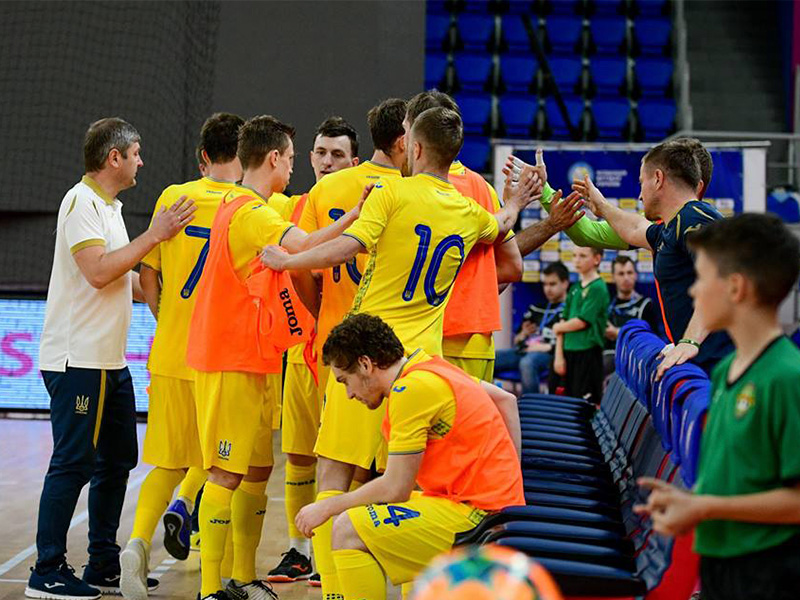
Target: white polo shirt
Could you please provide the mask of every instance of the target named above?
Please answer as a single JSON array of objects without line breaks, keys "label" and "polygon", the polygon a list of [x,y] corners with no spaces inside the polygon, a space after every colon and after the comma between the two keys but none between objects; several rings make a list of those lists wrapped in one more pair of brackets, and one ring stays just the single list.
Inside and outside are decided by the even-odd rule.
[{"label": "white polo shirt", "polygon": [[94,245],[105,246],[107,253],[128,245],[129,239],[122,216],[122,204],[119,200],[109,197],[93,179],[85,175],[63,198],[58,214],[54,258],[48,291],[45,320],[40,343],[39,366],[41,370],[65,372],[66,366],[97,369],[120,369],[126,366],[125,352],[132,309],[132,284],[130,272],[99,290],[91,286],[81,272],[73,256],[79,250]]}]

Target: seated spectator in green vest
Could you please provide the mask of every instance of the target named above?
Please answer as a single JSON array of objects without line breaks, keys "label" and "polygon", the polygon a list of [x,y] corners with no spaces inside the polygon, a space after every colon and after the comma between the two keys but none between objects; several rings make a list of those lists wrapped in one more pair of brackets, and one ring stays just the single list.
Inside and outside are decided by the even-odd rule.
[{"label": "seated spectator in green vest", "polygon": [[746,214],[715,222],[690,237],[689,246],[696,255],[697,280],[690,291],[702,322],[710,331],[728,331],[736,349],[716,366],[712,374],[712,398],[701,443],[697,482],[691,493],[661,481],[643,477],[638,483],[652,490],[646,504],[635,507],[637,513],[650,516],[655,532],[678,536],[695,528],[695,550],[701,557],[701,596],[703,600],[786,600],[800,598],[800,350],[785,336],[778,319],[778,307],[797,283],[800,266],[800,243],[777,217],[772,215]]}]

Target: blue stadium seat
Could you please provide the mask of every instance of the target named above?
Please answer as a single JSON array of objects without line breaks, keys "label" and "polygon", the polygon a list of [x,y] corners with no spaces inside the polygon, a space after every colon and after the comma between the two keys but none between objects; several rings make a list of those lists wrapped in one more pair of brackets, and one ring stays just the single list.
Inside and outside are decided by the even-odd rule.
[{"label": "blue stadium seat", "polygon": [[590,61],[589,69],[596,95],[601,96],[612,96],[627,95],[627,82],[628,62],[626,57],[608,57],[595,57]]},{"label": "blue stadium seat", "polygon": [[425,61],[425,88],[428,89],[434,88],[445,89],[448,87],[446,83],[446,77],[448,65],[448,59],[446,54],[427,53]]},{"label": "blue stadium seat", "polygon": [[632,3],[634,14],[652,16],[661,16],[666,14],[667,4],[667,0],[633,0]]},{"label": "blue stadium seat", "polygon": [[567,54],[580,54],[582,44],[583,18],[579,16],[556,15],[547,17],[545,25],[548,43],[550,48],[553,52]]},{"label": "blue stadium seat", "polygon": [[649,141],[656,141],[662,139],[674,131],[677,109],[674,100],[668,99],[641,99],[638,104],[638,111],[640,126],[642,128],[644,140]]},{"label": "blue stadium seat", "polygon": [[[570,133],[568,128],[562,117],[555,98],[547,98],[545,105],[545,110],[548,128],[553,139],[570,139]],[[583,131],[583,122],[584,102],[582,98],[571,96],[565,96],[564,99],[568,114],[573,125],[581,136]]]},{"label": "blue stadium seat", "polygon": [[595,51],[599,54],[607,54],[616,55],[623,51],[626,42],[627,26],[627,20],[622,16],[598,16],[591,19],[589,27],[591,36]]},{"label": "blue stadium seat", "polygon": [[631,110],[630,102],[625,98],[597,98],[592,103],[592,113],[594,117],[594,121],[597,131],[597,139],[604,141],[621,141],[627,139],[628,135],[630,114]]},{"label": "blue stadium seat", "polygon": [[784,188],[778,188],[771,191],[767,197],[767,211],[772,213],[778,216],[787,223],[800,223],[800,197],[798,193]]},{"label": "blue stadium seat", "polygon": [[463,12],[482,13],[486,14],[492,12],[497,4],[495,0],[461,0],[461,7]]},{"label": "blue stadium seat", "polygon": [[642,96],[658,97],[662,97],[670,94],[674,68],[673,61],[668,58],[639,58],[634,65],[634,73],[637,84]]},{"label": "blue stadium seat", "polygon": [[485,54],[456,54],[454,61],[456,76],[460,90],[465,91],[480,92],[486,90],[487,86],[491,83],[493,71],[493,60],[491,55]]},{"label": "blue stadium seat", "polygon": [[587,0],[589,14],[602,15],[616,15],[623,14],[625,7],[625,0]]},{"label": "blue stadium seat", "polygon": [[527,30],[521,16],[512,14],[503,16],[501,24],[501,32],[507,51],[514,53],[525,53],[527,54],[532,52],[531,41]]},{"label": "blue stadium seat", "polygon": [[510,14],[515,14],[519,15],[524,14],[532,14],[535,9],[535,0],[508,0],[507,9]]},{"label": "blue stadium seat", "polygon": [[461,111],[465,135],[485,135],[487,126],[490,124],[492,109],[492,100],[490,94],[456,94],[455,99]]},{"label": "blue stadium seat", "polygon": [[451,11],[451,0],[426,0],[426,12],[428,15],[435,14],[449,14]]},{"label": "blue stadium seat", "polygon": [[645,55],[663,55],[668,52],[670,45],[672,29],[672,24],[670,20],[665,18],[639,18],[634,21],[633,37],[640,52]]},{"label": "blue stadium seat", "polygon": [[479,173],[484,173],[489,170],[490,150],[490,146],[487,138],[477,137],[466,137],[459,156],[460,161],[469,168]]},{"label": "blue stadium seat", "polygon": [[528,93],[535,84],[538,67],[538,61],[532,56],[510,55],[505,55],[500,57],[500,69],[501,79],[507,92],[517,92]]},{"label": "blue stadium seat", "polygon": [[583,11],[583,0],[544,0],[544,9],[547,13],[562,15],[573,15]]},{"label": "blue stadium seat", "polygon": [[522,137],[526,138],[535,137],[535,131],[536,119],[538,111],[538,100],[534,97],[527,96],[523,97],[506,96],[502,96],[499,101],[499,106],[500,116],[505,127],[505,134],[509,137]]},{"label": "blue stadium seat", "polygon": [[451,19],[449,15],[428,14],[426,17],[426,49],[429,51],[439,51],[448,50],[450,46],[450,35]]},{"label": "blue stadium seat", "polygon": [[[576,94],[581,92],[580,86],[583,72],[583,66],[581,57],[554,56],[549,58],[549,64],[552,75],[557,86],[562,95]],[[546,93],[552,93],[551,90],[546,88]]]},{"label": "blue stadium seat", "polygon": [[493,15],[475,14],[462,14],[458,17],[457,24],[457,29],[459,37],[464,49],[469,51],[485,52],[494,47],[495,19]]}]

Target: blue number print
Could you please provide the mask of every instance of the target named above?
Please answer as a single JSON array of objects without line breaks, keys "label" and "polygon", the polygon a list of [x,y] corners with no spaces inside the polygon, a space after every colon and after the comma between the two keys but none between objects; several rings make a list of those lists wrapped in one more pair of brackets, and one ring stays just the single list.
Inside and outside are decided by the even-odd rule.
[{"label": "blue number print", "polygon": [[[465,259],[465,246],[462,238],[457,235],[450,235],[443,239],[435,248],[424,281],[424,291],[428,303],[433,306],[438,306],[445,300]],[[429,249],[432,235],[431,228],[425,225],[419,224],[415,228],[415,232],[420,238],[416,255],[409,278],[402,294],[403,300],[409,301],[413,299]],[[441,293],[437,293],[435,286],[436,279],[447,251],[452,248],[458,248],[460,253],[459,264],[452,280]]]},{"label": "blue number print", "polygon": [[397,527],[401,521],[418,517],[420,516],[420,512],[401,506],[395,505],[386,506],[390,516],[383,520],[384,524],[392,524]]},{"label": "blue number print", "polygon": [[[362,276],[357,267],[355,257],[346,263],[346,270],[351,280],[357,285],[359,285]],[[346,214],[344,210],[339,208],[333,208],[329,210],[329,217],[335,221]],[[341,278],[341,266],[335,266],[332,270],[332,275],[334,282],[339,282]]]},{"label": "blue number print", "polygon": [[202,274],[209,250],[210,228],[195,226],[186,226],[184,232],[187,236],[204,239],[206,240],[195,264],[181,291],[181,297],[187,299],[191,296]]}]

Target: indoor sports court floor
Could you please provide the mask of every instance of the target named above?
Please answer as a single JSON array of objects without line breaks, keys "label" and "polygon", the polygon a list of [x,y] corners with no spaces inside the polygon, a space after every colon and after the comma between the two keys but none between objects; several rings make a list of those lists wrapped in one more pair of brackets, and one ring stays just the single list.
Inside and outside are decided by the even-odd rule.
[{"label": "indoor sports court floor", "polygon": [[[52,448],[49,420],[14,420],[0,419],[0,533],[0,600],[17,600],[22,598],[29,571],[35,560],[36,515],[43,481]],[[283,485],[285,456],[280,451],[279,431],[274,438],[277,463],[267,490],[269,498],[263,536],[258,555],[258,573],[262,577],[280,561],[280,553],[287,550],[287,536],[283,500]],[[185,562],[176,561],[169,556],[161,542],[163,530],[160,525],[154,540],[150,564],[152,575],[161,581],[160,588],[150,595],[154,598],[195,598],[199,587],[199,552],[192,552]],[[79,575],[86,560],[87,527],[86,497],[88,490],[87,485],[77,506],[69,534],[68,559]],[[140,462],[131,473],[117,542],[124,546],[131,532],[134,513],[140,486],[150,467]],[[319,590],[301,583],[275,584],[281,600],[317,600],[321,594]],[[141,423],[138,428],[140,450],[146,427]]]}]

